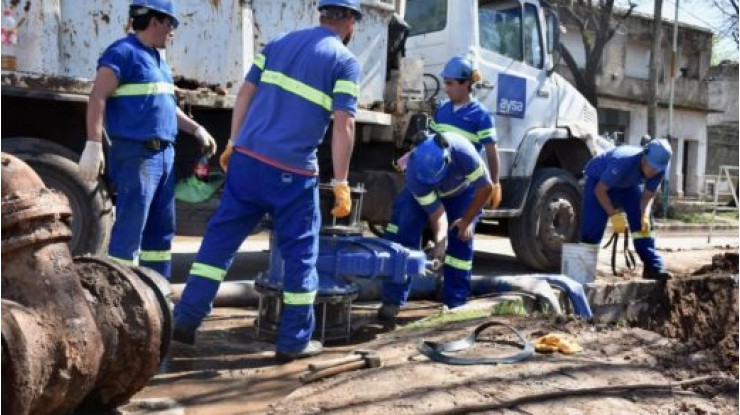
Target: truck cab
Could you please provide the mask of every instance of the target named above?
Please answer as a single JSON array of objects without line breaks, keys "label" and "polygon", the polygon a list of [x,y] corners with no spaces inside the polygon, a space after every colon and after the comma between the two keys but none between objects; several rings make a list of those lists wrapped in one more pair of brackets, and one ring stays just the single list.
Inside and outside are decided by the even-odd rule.
[{"label": "truck cab", "polygon": [[585,165],[599,150],[596,111],[574,87],[554,71],[560,28],[556,13],[535,0],[407,0],[404,18],[411,28],[406,45],[407,57],[418,57],[424,62],[425,88],[428,94],[445,99],[440,74],[444,65],[453,55],[469,56],[481,73],[483,81],[474,87],[474,97],[490,110],[494,118],[500,162],[500,175],[503,193],[502,206],[495,211],[485,210],[484,221],[495,221],[499,226],[492,229],[507,232],[518,258],[536,269],[546,270],[559,267],[561,243],[576,241],[579,235],[578,225],[581,212],[581,193],[578,183]]}]

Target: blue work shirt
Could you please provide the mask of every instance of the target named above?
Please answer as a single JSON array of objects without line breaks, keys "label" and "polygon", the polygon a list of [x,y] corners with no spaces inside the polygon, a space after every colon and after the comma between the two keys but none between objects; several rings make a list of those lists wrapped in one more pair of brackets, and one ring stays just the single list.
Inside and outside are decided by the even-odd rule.
[{"label": "blue work shirt", "polygon": [[476,100],[472,100],[455,110],[454,105],[451,101],[447,100],[436,110],[431,126],[432,130],[438,132],[455,132],[465,137],[472,142],[479,153],[483,152],[483,147],[487,144],[496,142],[497,138],[492,115],[481,103]]},{"label": "blue work shirt", "polygon": [[647,181],[640,167],[643,154],[643,149],[639,147],[625,145],[617,147],[594,157],[586,166],[584,170],[585,175],[589,177],[603,182],[609,188],[627,188],[640,185],[644,183],[646,189],[651,192],[655,192],[663,179],[665,172],[661,172]]},{"label": "blue work shirt", "polygon": [[174,143],[177,133],[177,107],[174,93],[175,89],[171,70],[157,49],[145,46],[133,33],[113,43],[104,51],[98,62],[98,68],[106,67],[112,70],[118,79],[120,85],[106,101],[105,118],[106,131],[110,137],[129,140],[146,141],[156,138]]},{"label": "blue work shirt", "polygon": [[342,111],[354,116],[357,106],[361,68],[357,58],[344,46],[339,37],[333,30],[321,26],[288,33],[270,42],[257,57],[245,80],[257,86],[244,122],[234,143],[236,149],[276,167],[304,175],[314,175],[318,173],[316,150],[323,139],[333,111]]},{"label": "blue work shirt", "polygon": [[416,177],[413,164],[409,163],[405,178],[406,185],[416,200],[428,214],[432,214],[441,204],[440,198],[453,197],[461,193],[471,185],[477,187],[492,182],[480,156],[471,142],[457,133],[443,133],[450,146],[450,165],[444,177],[437,183],[432,185],[421,182]]}]

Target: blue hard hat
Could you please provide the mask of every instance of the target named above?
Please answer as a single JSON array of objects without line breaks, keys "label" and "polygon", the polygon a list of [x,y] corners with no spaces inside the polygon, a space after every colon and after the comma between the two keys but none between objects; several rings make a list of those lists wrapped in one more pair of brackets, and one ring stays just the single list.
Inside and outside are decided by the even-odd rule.
[{"label": "blue hard hat", "polygon": [[657,138],[648,142],[644,147],[644,154],[649,165],[653,168],[661,172],[665,171],[670,162],[672,155],[672,149],[668,141],[664,139],[657,139]]},{"label": "blue hard hat", "polygon": [[320,0],[318,7],[319,10],[324,7],[331,6],[346,8],[351,10],[355,12],[355,16],[358,21],[362,18],[362,13],[361,9],[360,0]]},{"label": "blue hard hat", "polygon": [[141,7],[160,12],[170,17],[172,24],[172,28],[177,28],[179,24],[179,21],[175,15],[175,6],[173,0],[132,0],[131,7]]},{"label": "blue hard hat", "polygon": [[473,78],[474,69],[472,61],[464,57],[459,56],[455,56],[448,61],[440,75],[444,78],[458,79],[465,80],[469,80]]},{"label": "blue hard hat", "polygon": [[413,173],[418,180],[423,183],[432,185],[438,183],[446,174],[450,164],[450,155],[449,144],[440,134],[435,135],[429,135],[414,147],[409,157],[408,171]]}]

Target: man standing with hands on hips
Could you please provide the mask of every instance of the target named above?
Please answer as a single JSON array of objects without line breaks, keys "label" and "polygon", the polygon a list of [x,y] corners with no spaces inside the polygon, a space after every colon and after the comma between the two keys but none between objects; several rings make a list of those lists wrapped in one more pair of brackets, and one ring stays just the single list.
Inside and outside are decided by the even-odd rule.
[{"label": "man standing with hands on hips", "polygon": [[213,299],[240,245],[267,212],[274,222],[273,234],[284,260],[283,303],[275,357],[282,362],[315,355],[322,351],[322,343],[311,340],[315,325],[313,305],[318,286],[317,261],[320,221],[317,151],[333,115],[331,141],[336,205],[332,212],[335,217],[348,216],[351,207],[350,190],[347,179],[354,138],[354,116],[357,106],[361,68],[357,59],[346,47],[352,36],[355,22],[361,19],[360,0],[320,0],[320,26],[287,33],[269,42],[255,60],[237,96],[232,119],[230,144],[220,158],[222,166],[227,171],[225,188],[219,207],[210,221],[181,299],[175,309],[175,340],[192,345],[195,341],[195,332],[210,311]]},{"label": "man standing with hands on hips", "polygon": [[204,128],[184,114],[175,101],[175,88],[171,71],[158,50],[165,48],[166,42],[179,23],[172,0],[134,0],[128,10],[134,32],[110,45],[99,59],[97,72],[87,109],[87,142],[78,164],[84,181],[95,182],[105,166],[102,143],[103,123],[111,141],[108,157],[108,172],[116,192],[116,215],[107,257],[119,262],[130,264],[138,263],[153,269],[169,279],[171,272],[171,243],[175,229],[175,203],[174,144],[178,130],[193,135],[209,157],[216,153],[216,142]]}]

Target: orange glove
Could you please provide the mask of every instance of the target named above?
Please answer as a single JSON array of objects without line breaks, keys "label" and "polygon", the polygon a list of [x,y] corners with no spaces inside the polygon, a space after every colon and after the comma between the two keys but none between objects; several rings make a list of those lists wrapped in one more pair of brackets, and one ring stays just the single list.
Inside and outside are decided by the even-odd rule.
[{"label": "orange glove", "polygon": [[227,171],[228,163],[230,158],[233,153],[233,145],[230,140],[229,142],[226,147],[226,148],[219,158],[219,162],[222,169],[225,173]]},{"label": "orange glove", "polygon": [[493,184],[493,190],[490,202],[490,205],[491,209],[497,209],[500,205],[502,198],[502,192],[501,188],[500,183],[497,182]]},{"label": "orange glove", "polygon": [[621,213],[616,213],[609,217],[612,227],[613,232],[617,233],[621,233],[625,232],[627,228],[626,221],[623,214]]},{"label": "orange glove", "polygon": [[347,217],[350,213],[352,204],[350,194],[350,187],[346,181],[333,182],[333,190],[335,197],[335,206],[330,213],[337,218]]}]

